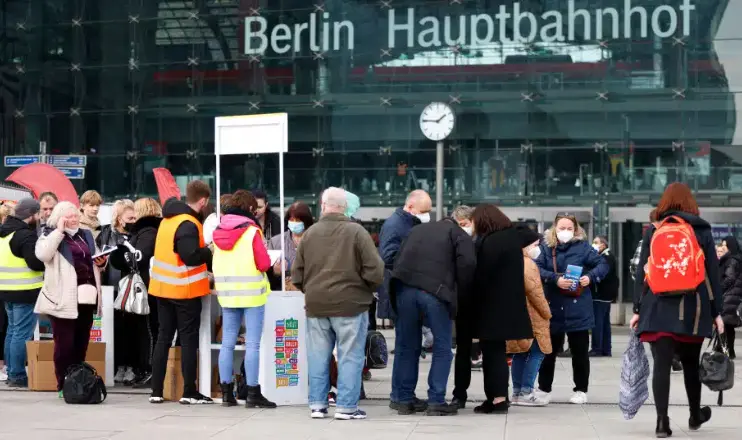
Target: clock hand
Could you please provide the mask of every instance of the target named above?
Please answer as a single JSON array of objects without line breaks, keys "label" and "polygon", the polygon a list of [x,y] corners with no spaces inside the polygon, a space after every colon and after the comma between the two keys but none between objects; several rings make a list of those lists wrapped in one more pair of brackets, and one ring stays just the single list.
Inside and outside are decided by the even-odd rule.
[{"label": "clock hand", "polygon": [[432,119],[433,120],[429,119],[423,119],[422,122],[436,122],[434,123],[440,122],[440,119],[436,120]]},{"label": "clock hand", "polygon": [[446,116],[445,114],[441,116],[436,122],[438,123]]}]

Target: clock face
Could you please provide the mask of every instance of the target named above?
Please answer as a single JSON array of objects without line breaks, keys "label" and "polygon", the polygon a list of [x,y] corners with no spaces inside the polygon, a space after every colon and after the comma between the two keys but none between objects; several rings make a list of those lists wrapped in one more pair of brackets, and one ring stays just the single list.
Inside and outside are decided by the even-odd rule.
[{"label": "clock face", "polygon": [[439,102],[434,102],[425,107],[420,116],[420,127],[423,134],[429,139],[435,141],[440,141],[448,137],[454,129],[455,123],[455,115],[452,108],[445,103]]}]

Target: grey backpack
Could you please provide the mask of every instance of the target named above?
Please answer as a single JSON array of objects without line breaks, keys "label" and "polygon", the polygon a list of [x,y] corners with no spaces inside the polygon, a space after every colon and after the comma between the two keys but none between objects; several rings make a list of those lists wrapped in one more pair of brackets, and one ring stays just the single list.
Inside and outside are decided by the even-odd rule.
[{"label": "grey backpack", "polygon": [[619,402],[619,406],[626,420],[632,419],[649,397],[648,380],[650,374],[649,363],[644,347],[637,334],[632,330],[630,336],[628,347],[623,356],[621,374]]}]

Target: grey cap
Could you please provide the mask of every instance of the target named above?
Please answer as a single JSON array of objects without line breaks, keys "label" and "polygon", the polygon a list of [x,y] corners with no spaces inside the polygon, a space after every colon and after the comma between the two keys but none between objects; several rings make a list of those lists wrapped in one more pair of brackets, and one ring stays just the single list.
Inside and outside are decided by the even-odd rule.
[{"label": "grey cap", "polygon": [[40,211],[40,205],[38,201],[29,197],[24,199],[20,200],[14,209],[14,216],[20,219],[24,220],[34,215]]}]

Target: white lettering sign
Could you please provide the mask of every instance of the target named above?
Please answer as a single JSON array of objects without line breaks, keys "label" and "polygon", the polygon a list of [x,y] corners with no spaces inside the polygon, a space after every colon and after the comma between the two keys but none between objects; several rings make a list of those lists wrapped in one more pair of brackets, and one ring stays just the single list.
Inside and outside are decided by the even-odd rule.
[{"label": "white lettering sign", "polygon": [[[566,10],[550,10],[537,15],[515,1],[511,7],[501,4],[494,15],[487,14],[431,16],[417,17],[414,8],[388,10],[387,49],[401,47],[437,48],[458,45],[476,47],[496,42],[509,43],[555,42],[618,39],[647,38],[650,34],[662,38],[674,36],[690,36],[691,12],[697,8],[689,0],[685,0],[676,8],[670,5],[648,6],[634,5],[635,0],[623,0],[623,10],[612,7],[589,9],[576,8],[575,0],[567,0]],[[262,54],[269,48],[277,54],[302,52],[304,43],[312,52],[323,52],[354,49],[355,28],[351,20],[331,21],[329,12],[310,14],[308,22],[293,25],[279,24],[268,30],[268,22],[264,17],[252,16],[245,18],[245,40],[244,51],[246,55]]]}]

